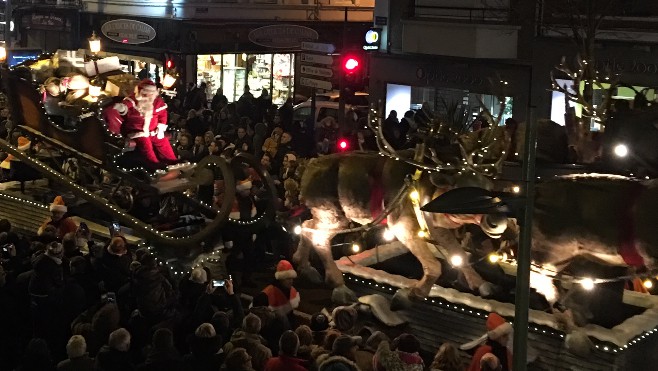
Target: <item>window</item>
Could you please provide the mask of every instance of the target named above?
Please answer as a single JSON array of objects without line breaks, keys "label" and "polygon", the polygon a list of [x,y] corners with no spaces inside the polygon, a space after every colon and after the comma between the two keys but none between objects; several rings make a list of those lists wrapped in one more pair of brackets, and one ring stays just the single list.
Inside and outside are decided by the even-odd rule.
[{"label": "window", "polygon": [[303,121],[311,115],[311,108],[309,107],[303,107],[295,110],[293,116],[293,121]]}]

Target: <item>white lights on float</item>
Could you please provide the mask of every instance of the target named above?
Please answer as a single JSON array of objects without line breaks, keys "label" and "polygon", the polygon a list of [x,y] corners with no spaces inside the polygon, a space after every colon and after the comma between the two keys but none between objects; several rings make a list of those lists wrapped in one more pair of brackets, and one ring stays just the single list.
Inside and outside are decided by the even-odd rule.
[{"label": "white lights on float", "polygon": [[515,193],[519,193],[521,189],[520,186],[516,185],[512,187],[512,192]]},{"label": "white lights on float", "polygon": [[450,261],[451,265],[455,267],[458,267],[463,265],[464,261],[463,257],[459,255],[453,255],[452,257],[451,255]]},{"label": "white lights on float", "polygon": [[424,238],[428,237],[428,235],[427,231],[420,229],[422,230],[419,230],[417,234],[419,238]]},{"label": "white lights on float", "polygon": [[593,289],[595,285],[594,280],[591,278],[583,278],[580,282],[581,285],[584,289],[589,291]]},{"label": "white lights on float", "polygon": [[653,286],[653,282],[649,279],[647,279],[643,281],[643,286],[647,289],[651,289]]},{"label": "white lights on float", "polygon": [[499,262],[501,260],[501,256],[496,253],[493,253],[488,256],[488,258],[489,262],[494,263],[494,264]]},{"label": "white lights on float", "polygon": [[627,156],[629,152],[629,151],[628,147],[624,144],[617,144],[614,148],[613,150],[615,155],[618,157],[622,158]]},{"label": "white lights on float", "polygon": [[360,245],[358,243],[354,243],[351,245],[351,249],[353,253],[358,253],[361,249]]},{"label": "white lights on float", "polygon": [[293,233],[297,235],[300,235],[302,231],[302,229],[301,225],[296,225],[293,229]]},{"label": "white lights on float", "polygon": [[392,241],[395,237],[395,235],[391,229],[387,228],[385,228],[383,232],[383,236],[384,240],[388,241]]},{"label": "white lights on float", "polygon": [[414,201],[419,201],[420,197],[420,195],[418,191],[416,190],[414,190],[409,193],[409,195],[410,199]]}]

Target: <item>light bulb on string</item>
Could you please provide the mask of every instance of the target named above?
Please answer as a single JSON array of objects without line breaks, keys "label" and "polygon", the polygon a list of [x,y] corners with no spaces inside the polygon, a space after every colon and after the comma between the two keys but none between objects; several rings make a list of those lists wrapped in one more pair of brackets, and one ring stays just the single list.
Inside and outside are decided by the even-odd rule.
[{"label": "light bulb on string", "polygon": [[419,236],[417,237],[424,238],[428,237],[428,235],[427,231],[420,229],[422,230],[419,230],[417,235]]},{"label": "light bulb on string", "polygon": [[383,236],[384,240],[388,241],[392,241],[395,237],[395,235],[391,229],[387,228],[385,230],[384,228]]},{"label": "light bulb on string", "polygon": [[358,253],[361,249],[360,245],[357,243],[353,243],[351,247],[352,252],[354,253]]},{"label": "light bulb on string", "polygon": [[651,289],[653,286],[653,281],[652,283],[651,279],[645,279],[643,282],[643,286],[647,289]]},{"label": "light bulb on string", "polygon": [[496,253],[493,253],[488,256],[489,263],[490,262],[495,264],[501,260],[501,256]]},{"label": "light bulb on string", "polygon": [[409,193],[409,196],[412,201],[418,201],[420,199],[420,195],[418,191],[414,189],[414,190]]},{"label": "light bulb on string", "polygon": [[593,279],[588,277],[589,278],[583,278],[580,282],[581,286],[586,290],[590,291],[591,289],[592,291],[595,285],[595,284]]},{"label": "light bulb on string", "polygon": [[450,258],[450,262],[452,266],[457,267],[461,266],[462,265],[464,261],[462,256],[458,255],[454,255]]},{"label": "light bulb on string", "polygon": [[293,229],[293,233],[297,234],[295,235],[300,235],[302,231],[302,229],[301,225],[296,225]]}]

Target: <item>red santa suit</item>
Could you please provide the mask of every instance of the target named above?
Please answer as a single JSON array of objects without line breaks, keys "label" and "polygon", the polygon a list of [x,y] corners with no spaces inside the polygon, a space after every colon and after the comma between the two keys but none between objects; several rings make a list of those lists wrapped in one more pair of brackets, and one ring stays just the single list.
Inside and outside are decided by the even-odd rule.
[{"label": "red santa suit", "polygon": [[148,112],[141,112],[139,106],[140,94],[145,92],[157,94],[157,89],[154,83],[148,79],[143,79],[138,86],[138,93],[125,98],[122,102],[106,109],[104,113],[108,128],[112,133],[123,135],[136,142],[136,150],[140,152],[147,164],[152,167],[158,167],[162,164],[175,163],[177,158],[167,138],[163,137],[167,126],[167,106],[161,97],[156,96],[153,102],[153,109]]},{"label": "red santa suit", "polygon": [[490,313],[486,321],[487,333],[481,337],[459,347],[463,350],[470,350],[477,347],[467,371],[479,371],[481,368],[481,362],[483,357],[488,354],[493,354],[498,360],[502,371],[512,371],[512,354],[507,347],[498,341],[505,335],[511,335],[513,331],[512,325],[505,321],[505,319],[496,313]]}]

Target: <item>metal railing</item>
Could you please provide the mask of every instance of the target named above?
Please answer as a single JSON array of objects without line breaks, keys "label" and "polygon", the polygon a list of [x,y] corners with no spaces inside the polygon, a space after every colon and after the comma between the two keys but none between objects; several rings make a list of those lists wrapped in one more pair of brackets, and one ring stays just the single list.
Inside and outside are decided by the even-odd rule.
[{"label": "metal railing", "polygon": [[512,19],[512,11],[508,8],[500,8],[486,7],[482,8],[470,7],[461,7],[443,6],[427,5],[423,2],[417,0],[414,7],[414,17],[431,18],[454,19],[473,23],[482,22],[510,22]]},{"label": "metal railing", "polygon": [[12,0],[12,5],[18,6],[23,5],[45,5],[49,6],[78,7],[82,7],[82,0]]}]

